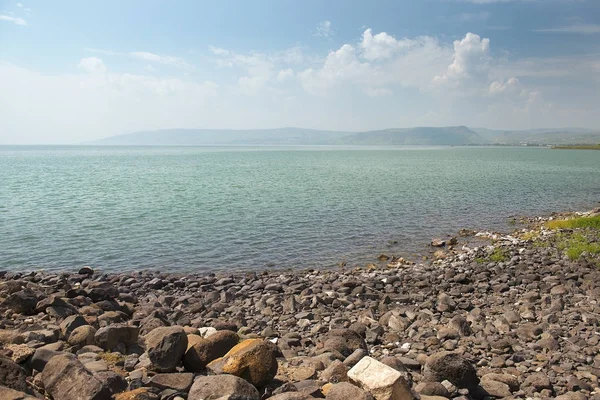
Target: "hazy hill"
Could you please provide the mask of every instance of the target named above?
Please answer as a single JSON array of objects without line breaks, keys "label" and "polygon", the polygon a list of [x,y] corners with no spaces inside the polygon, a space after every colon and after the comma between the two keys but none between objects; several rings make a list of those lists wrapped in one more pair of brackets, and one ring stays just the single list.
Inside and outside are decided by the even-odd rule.
[{"label": "hazy hill", "polygon": [[331,144],[354,145],[456,145],[479,144],[485,143],[478,134],[464,127],[426,127],[399,129],[393,129],[355,133],[335,131],[325,131],[295,128],[268,129],[262,130],[221,130],[199,129],[175,129],[138,132],[115,136],[95,141],[89,144],[100,145],[172,145],[176,146],[195,145],[320,145]]},{"label": "hazy hill", "polygon": [[398,129],[390,129],[374,131],[362,132],[346,136],[341,138],[342,144],[368,145],[464,145],[483,144],[490,143],[475,132],[464,126],[458,126],[456,127],[422,127]]},{"label": "hazy hill", "polygon": [[150,131],[143,131],[115,136],[95,141],[89,144],[100,145],[171,145],[176,146],[199,145],[301,145],[322,144],[330,140],[335,140],[349,134],[348,132],[325,131],[296,128],[282,128],[280,129],[248,130],[188,129],[174,129]]},{"label": "hazy hill", "polygon": [[137,132],[110,137],[89,143],[96,145],[162,145],[183,146],[206,145],[457,145],[481,145],[490,144],[513,145],[527,144],[542,145],[587,144],[600,144],[600,131],[575,128],[520,130],[492,130],[484,128],[469,128],[465,126],[454,126],[452,127],[421,127],[355,132],[328,131],[294,128],[251,130],[180,129],[174,129]]}]

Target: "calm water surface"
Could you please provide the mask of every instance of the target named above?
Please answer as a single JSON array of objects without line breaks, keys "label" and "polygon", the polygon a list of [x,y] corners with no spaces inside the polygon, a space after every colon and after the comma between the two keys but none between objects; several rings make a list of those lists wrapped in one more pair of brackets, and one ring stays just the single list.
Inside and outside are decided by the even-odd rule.
[{"label": "calm water surface", "polygon": [[421,250],[432,237],[453,233],[464,227],[508,230],[508,216],[592,208],[600,201],[600,151],[553,150],[537,148],[457,148],[231,147],[0,147],[0,269],[23,270],[42,268],[49,270],[71,269],[87,264],[108,272],[149,268],[170,271],[249,269],[331,266],[344,259],[352,263],[371,262],[380,251],[406,256]]}]

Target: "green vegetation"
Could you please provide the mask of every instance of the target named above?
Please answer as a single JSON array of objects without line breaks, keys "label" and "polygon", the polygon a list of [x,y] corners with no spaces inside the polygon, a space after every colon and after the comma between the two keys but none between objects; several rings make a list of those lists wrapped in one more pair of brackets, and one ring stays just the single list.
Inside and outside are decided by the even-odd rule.
[{"label": "green vegetation", "polygon": [[568,145],[554,146],[553,149],[567,149],[588,150],[600,150],[600,144],[595,144],[597,145]]},{"label": "green vegetation", "polygon": [[584,253],[594,256],[600,255],[600,243],[598,240],[598,233],[600,230],[600,215],[588,217],[575,217],[566,219],[549,221],[544,224],[548,229],[557,230],[563,230],[555,234],[553,240],[556,247],[562,251],[572,260],[578,260]]},{"label": "green vegetation", "polygon": [[508,260],[509,259],[508,255],[504,249],[499,248],[495,248],[491,254],[486,257],[482,257],[476,258],[476,262],[482,263],[487,262],[503,262]]},{"label": "green vegetation", "polygon": [[566,255],[572,260],[578,260],[584,252],[592,255],[596,255],[600,254],[600,243],[590,241],[590,240],[584,233],[559,233],[556,237],[556,244],[557,248],[565,252]]},{"label": "green vegetation", "polygon": [[590,217],[577,217],[569,219],[548,221],[545,225],[549,229],[570,229],[585,228],[600,229],[600,215],[596,216]]}]

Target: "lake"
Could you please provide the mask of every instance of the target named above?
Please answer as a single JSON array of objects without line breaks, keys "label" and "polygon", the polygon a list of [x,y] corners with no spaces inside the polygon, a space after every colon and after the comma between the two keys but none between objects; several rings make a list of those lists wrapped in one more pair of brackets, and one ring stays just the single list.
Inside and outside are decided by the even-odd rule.
[{"label": "lake", "polygon": [[72,270],[86,264],[106,272],[152,268],[165,271],[223,271],[248,269],[326,267],[346,261],[351,265],[373,262],[380,252],[407,257],[423,251],[432,237],[456,233],[460,228],[510,230],[509,216],[595,208],[600,200],[600,152],[520,147],[120,147],[0,146],[0,270]]}]

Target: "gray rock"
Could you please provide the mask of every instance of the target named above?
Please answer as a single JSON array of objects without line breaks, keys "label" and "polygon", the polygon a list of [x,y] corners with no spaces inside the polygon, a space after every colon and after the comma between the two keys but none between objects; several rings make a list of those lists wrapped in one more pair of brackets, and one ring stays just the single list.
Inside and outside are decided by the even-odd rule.
[{"label": "gray rock", "polygon": [[137,343],[139,332],[139,328],[123,324],[117,324],[101,328],[95,333],[95,341],[98,346],[105,350],[114,351],[120,346],[118,345],[125,346],[131,345]]},{"label": "gray rock", "polygon": [[35,397],[30,396],[27,394],[23,392],[8,388],[9,387],[0,386],[0,399],[5,400],[40,400]]},{"label": "gray rock", "polygon": [[19,365],[10,359],[0,355],[0,385],[19,391],[23,392],[27,392],[27,388],[26,379],[27,375],[24,369]]},{"label": "gray rock", "polygon": [[173,389],[179,392],[187,393],[190,389],[192,385],[194,377],[194,373],[161,373],[163,374],[158,374],[152,377],[149,384],[151,387],[155,387],[161,390],[168,389]]},{"label": "gray rock", "polygon": [[231,375],[217,375],[215,376],[201,376],[196,379],[191,388],[188,394],[187,400],[212,400],[227,396],[232,398],[248,400],[259,400],[260,398],[258,390],[244,379]]},{"label": "gray rock", "polygon": [[88,370],[84,366],[75,356],[65,354],[54,357],[49,361],[42,373],[42,380],[45,389],[54,399],[67,400],[107,400],[111,399],[111,393],[108,387]]},{"label": "gray rock", "polygon": [[187,345],[187,336],[181,326],[174,326],[172,327],[162,327],[152,330],[145,338],[146,349],[149,358],[152,364],[152,368],[161,372],[168,372],[173,370],[181,361],[186,351]]}]

